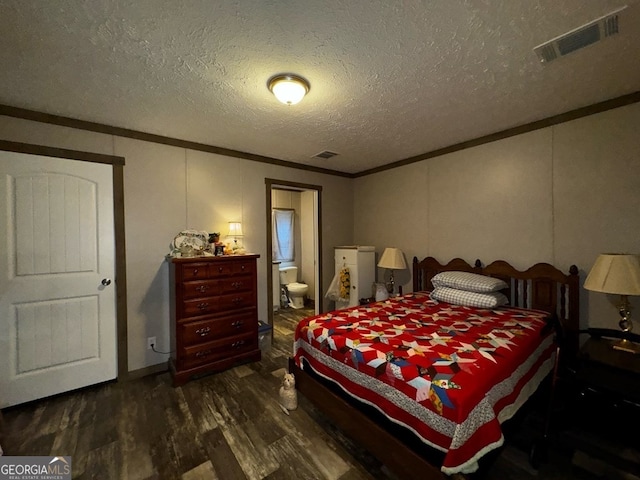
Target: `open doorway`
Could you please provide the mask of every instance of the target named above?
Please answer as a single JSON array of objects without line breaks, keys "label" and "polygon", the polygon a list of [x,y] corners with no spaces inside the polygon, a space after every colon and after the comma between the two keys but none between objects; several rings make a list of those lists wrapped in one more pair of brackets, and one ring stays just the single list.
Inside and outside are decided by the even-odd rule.
[{"label": "open doorway", "polygon": [[[278,335],[274,320],[285,315],[290,325],[292,318],[320,313],[322,309],[321,234],[321,186],[305,184],[266,178],[267,251],[267,265],[271,265],[271,273],[268,277],[268,315],[269,323],[273,328],[273,336]],[[293,212],[294,231],[293,246],[293,256],[277,260],[274,255],[274,209],[282,213]],[[284,267],[295,267],[296,280],[301,286],[308,285],[302,298],[291,298],[291,293],[281,287],[280,270]],[[283,294],[288,296],[285,301]]]}]

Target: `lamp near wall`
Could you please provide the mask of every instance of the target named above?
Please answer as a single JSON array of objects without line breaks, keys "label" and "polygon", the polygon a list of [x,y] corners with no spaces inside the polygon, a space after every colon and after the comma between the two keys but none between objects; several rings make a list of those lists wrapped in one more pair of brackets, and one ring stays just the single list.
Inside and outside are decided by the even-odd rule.
[{"label": "lamp near wall", "polygon": [[229,222],[229,230],[228,237],[234,237],[234,245],[232,249],[235,254],[242,248],[238,244],[238,237],[243,237],[242,224],[239,222]]},{"label": "lamp near wall", "polygon": [[[633,328],[628,297],[630,295],[640,295],[640,256],[628,254],[600,254],[584,282],[585,289],[598,292],[620,295],[620,301],[618,308],[620,317],[619,326],[623,332],[630,332]],[[640,353],[640,346],[625,339],[613,345],[615,349],[627,351],[634,353]]]},{"label": "lamp near wall", "polygon": [[280,74],[272,77],[268,80],[267,85],[269,89],[279,101],[287,105],[293,105],[299,103],[310,90],[310,84],[306,79],[294,74]]},{"label": "lamp near wall", "polygon": [[400,249],[391,247],[386,247],[377,265],[379,267],[391,270],[390,280],[387,284],[387,289],[390,295],[393,296],[395,284],[394,277],[394,270],[403,270],[407,268],[403,253]]}]

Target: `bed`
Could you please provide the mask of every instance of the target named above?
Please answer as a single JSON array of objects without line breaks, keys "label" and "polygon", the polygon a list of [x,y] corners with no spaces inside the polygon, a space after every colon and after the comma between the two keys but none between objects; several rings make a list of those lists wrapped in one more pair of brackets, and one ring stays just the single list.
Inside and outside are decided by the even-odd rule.
[{"label": "bed", "polygon": [[[522,272],[501,260],[483,267],[479,260],[473,266],[458,258],[443,264],[429,257],[413,261],[413,292],[387,300],[310,317],[298,323],[289,369],[296,377],[296,387],[342,430],[368,450],[401,478],[443,478],[475,471],[481,458],[503,444],[501,424],[512,417],[547,376],[556,369],[560,344],[565,356],[575,353],[579,329],[578,270],[573,265],[567,275],[548,264],[537,264]],[[450,271],[474,273],[503,281],[498,295],[505,295],[508,305],[492,308],[461,306],[430,298],[435,275]]]}]

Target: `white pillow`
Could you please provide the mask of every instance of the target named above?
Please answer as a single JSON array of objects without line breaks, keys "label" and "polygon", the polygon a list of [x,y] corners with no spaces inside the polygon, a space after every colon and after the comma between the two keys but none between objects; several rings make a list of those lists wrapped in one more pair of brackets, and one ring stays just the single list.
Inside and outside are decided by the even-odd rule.
[{"label": "white pillow", "polygon": [[502,292],[489,292],[483,293],[473,292],[446,287],[436,287],[430,295],[431,299],[458,305],[468,306],[480,308],[494,308],[509,303],[507,298]]},{"label": "white pillow", "polygon": [[432,283],[434,287],[447,287],[474,292],[493,292],[508,288],[507,283],[500,279],[469,272],[454,271],[440,272],[432,278]]}]

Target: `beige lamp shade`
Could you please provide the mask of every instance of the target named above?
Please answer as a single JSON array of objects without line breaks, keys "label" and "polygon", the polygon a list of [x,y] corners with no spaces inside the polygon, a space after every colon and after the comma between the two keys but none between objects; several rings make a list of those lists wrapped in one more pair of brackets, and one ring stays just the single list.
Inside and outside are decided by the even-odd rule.
[{"label": "beige lamp shade", "polygon": [[584,288],[589,290],[594,291],[612,294],[627,295],[640,295],[640,255],[624,254],[600,254],[596,260],[584,283]]},{"label": "beige lamp shade", "polygon": [[406,269],[407,267],[403,254],[401,250],[397,248],[387,247],[384,251],[377,265],[378,267],[392,269]]},{"label": "beige lamp shade", "polygon": [[234,237],[241,237],[243,236],[242,225],[240,222],[229,222],[229,231],[228,235]]}]

